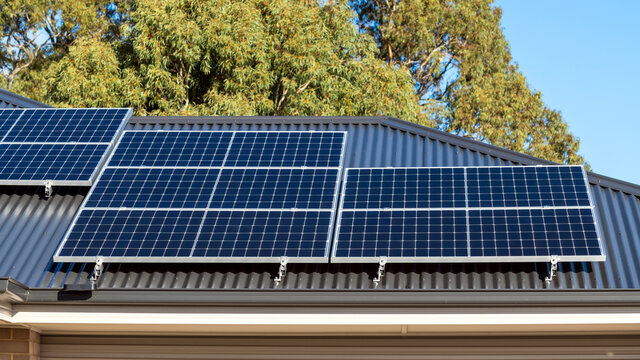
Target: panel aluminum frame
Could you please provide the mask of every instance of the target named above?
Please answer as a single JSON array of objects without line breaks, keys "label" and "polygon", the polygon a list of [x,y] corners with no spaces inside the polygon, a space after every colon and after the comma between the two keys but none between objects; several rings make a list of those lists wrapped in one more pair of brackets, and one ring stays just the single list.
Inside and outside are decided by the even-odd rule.
[{"label": "panel aluminum frame", "polygon": [[[334,238],[330,261],[334,263],[378,263],[382,257],[389,263],[469,263],[530,262],[550,262],[554,257],[560,262],[582,262],[587,261],[599,262],[606,261],[606,256],[602,242],[602,231],[598,215],[596,211],[590,189],[586,171],[582,165],[536,165],[536,167],[574,167],[578,166],[581,168],[589,200],[590,206],[573,206],[569,207],[555,206],[529,207],[468,207],[468,189],[466,181],[467,168],[503,168],[507,166],[473,166],[451,167],[427,167],[428,168],[465,168],[465,207],[437,208],[399,208],[377,209],[344,209],[343,204],[349,171],[368,169],[419,169],[424,167],[397,167],[377,168],[373,167],[353,168],[345,168],[344,173],[344,179],[342,183],[341,198],[338,210],[337,224],[334,230]],[[364,257],[340,257],[336,256],[339,241],[340,227],[343,211],[379,211],[428,210],[466,210],[467,227],[469,223],[469,210],[504,210],[523,209],[590,209],[593,215],[601,255],[579,255],[561,256],[557,255],[539,256],[471,256],[469,250],[467,256],[451,257],[396,257],[392,256]],[[468,251],[470,247],[470,239],[467,235]]]}]

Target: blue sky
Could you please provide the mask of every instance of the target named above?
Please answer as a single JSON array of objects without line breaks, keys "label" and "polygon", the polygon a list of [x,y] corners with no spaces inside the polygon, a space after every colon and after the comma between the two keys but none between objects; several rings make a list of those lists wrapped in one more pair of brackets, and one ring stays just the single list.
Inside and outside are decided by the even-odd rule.
[{"label": "blue sky", "polygon": [[594,172],[634,183],[640,185],[640,1],[537,1],[504,0],[495,2],[503,11],[501,27],[510,45],[514,61],[518,63],[530,86],[542,93],[544,102],[550,107],[561,112],[572,133],[581,140],[580,152],[590,164]]}]

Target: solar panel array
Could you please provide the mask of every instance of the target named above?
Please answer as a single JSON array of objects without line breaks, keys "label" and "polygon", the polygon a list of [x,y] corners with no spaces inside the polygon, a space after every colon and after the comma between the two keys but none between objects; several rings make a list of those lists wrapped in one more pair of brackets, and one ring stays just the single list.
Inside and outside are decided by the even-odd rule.
[{"label": "solar panel array", "polygon": [[125,131],[55,255],[54,261],[93,261],[99,255],[106,261],[133,262],[210,262],[279,262],[282,257],[288,257],[290,262],[327,262],[331,243],[331,236],[336,210],[346,132],[284,132],[144,131]]},{"label": "solar panel array", "polygon": [[383,256],[392,262],[436,262],[547,261],[554,255],[565,261],[603,261],[604,257],[584,171],[581,166],[542,166],[538,167],[492,167],[347,169],[333,248],[332,262],[372,262]]},{"label": "solar panel array", "polygon": [[50,181],[52,185],[91,185],[99,167],[122,128],[131,115],[131,109],[1,109],[0,117],[0,184],[41,185],[46,181]]}]

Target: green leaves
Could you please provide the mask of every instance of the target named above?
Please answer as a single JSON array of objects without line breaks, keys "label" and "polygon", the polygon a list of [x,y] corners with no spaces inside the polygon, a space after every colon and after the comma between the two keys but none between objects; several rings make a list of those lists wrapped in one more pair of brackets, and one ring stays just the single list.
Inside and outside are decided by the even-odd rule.
[{"label": "green leaves", "polygon": [[[19,0],[0,4],[0,18],[3,23],[5,50],[0,55],[4,68],[11,70],[5,81],[13,91],[56,106],[131,106],[141,115],[389,115],[471,137],[500,146],[560,162],[579,163],[585,161],[577,154],[579,143],[569,132],[559,113],[545,107],[539,94],[529,88],[524,77],[512,62],[508,44],[499,27],[501,12],[487,0],[352,0],[353,11],[346,0],[319,1],[277,0],[132,0],[75,2],[67,1]],[[32,41],[37,32],[49,34],[42,47]],[[10,53],[11,46],[22,46],[23,58],[16,52]],[[23,37],[21,41],[6,42],[18,32]]]},{"label": "green leaves", "polygon": [[379,57],[399,69],[408,69],[415,82],[415,96],[423,107],[423,112],[436,122],[441,129],[487,142],[495,145],[564,163],[583,163],[584,159],[577,154],[579,143],[569,132],[559,113],[545,107],[539,94],[529,88],[524,77],[512,62],[508,44],[500,29],[501,10],[492,6],[492,0],[462,0],[458,1],[440,0],[353,0],[352,3],[358,14],[358,22],[363,29],[376,39],[380,51]]}]

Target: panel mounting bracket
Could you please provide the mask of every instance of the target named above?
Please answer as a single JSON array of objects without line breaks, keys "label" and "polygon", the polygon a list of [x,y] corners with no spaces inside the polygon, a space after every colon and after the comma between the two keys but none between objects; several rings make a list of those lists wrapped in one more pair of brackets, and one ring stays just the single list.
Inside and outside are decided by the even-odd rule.
[{"label": "panel mounting bracket", "polygon": [[558,263],[559,261],[559,256],[555,255],[551,257],[550,265],[550,269],[549,276],[545,278],[545,283],[547,287],[550,286],[553,279],[557,274]]},{"label": "panel mounting bracket", "polygon": [[52,181],[48,180],[47,179],[44,183],[44,197],[45,199],[49,198],[52,194],[53,192],[52,185]]},{"label": "panel mounting bracket", "polygon": [[90,279],[91,286],[91,290],[95,290],[97,288],[97,284],[99,279],[102,274],[103,268],[103,257],[99,255],[96,259],[96,261],[93,273]]},{"label": "panel mounting bracket", "polygon": [[383,256],[379,258],[379,262],[378,263],[379,265],[376,278],[372,279],[375,285],[375,287],[377,287],[381,281],[383,276],[384,276],[387,259],[387,258]]},{"label": "panel mounting bracket", "polygon": [[288,261],[287,257],[281,257],[280,259],[280,263],[278,273],[276,277],[274,279],[274,283],[275,281],[277,287],[286,274]]}]

